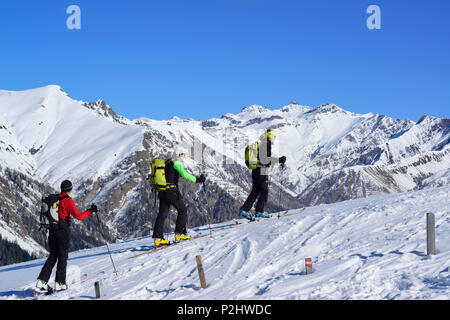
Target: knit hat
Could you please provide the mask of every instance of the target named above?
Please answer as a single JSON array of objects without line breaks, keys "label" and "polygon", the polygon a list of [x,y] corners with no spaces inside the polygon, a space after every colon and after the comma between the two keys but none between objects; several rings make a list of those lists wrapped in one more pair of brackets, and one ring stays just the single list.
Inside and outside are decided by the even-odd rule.
[{"label": "knit hat", "polygon": [[273,138],[271,137],[276,137],[276,134],[274,130],[273,129],[269,129],[266,131],[266,135],[268,139]]},{"label": "knit hat", "polygon": [[261,133],[260,140],[263,141],[266,139],[269,139],[273,137],[276,137],[276,132],[272,129],[267,129],[262,135]]},{"label": "knit hat", "polygon": [[71,191],[73,186],[72,187],[72,183],[68,180],[66,180],[61,183],[61,191],[66,192]]},{"label": "knit hat", "polygon": [[174,149],[174,156],[177,157],[181,154],[187,155],[186,154],[187,150],[181,145],[176,145]]}]

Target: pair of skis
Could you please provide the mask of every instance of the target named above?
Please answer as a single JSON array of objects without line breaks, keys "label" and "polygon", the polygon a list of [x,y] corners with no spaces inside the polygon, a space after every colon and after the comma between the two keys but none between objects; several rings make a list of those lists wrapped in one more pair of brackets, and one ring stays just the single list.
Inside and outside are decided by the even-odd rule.
[{"label": "pair of skis", "polygon": [[32,294],[34,299],[38,299],[39,296],[47,296],[52,295],[57,292],[54,288],[50,287],[49,286],[47,290],[39,291],[37,289],[32,291]]},{"label": "pair of skis", "polygon": [[94,279],[101,275],[105,274],[105,271],[101,271],[91,276],[90,276],[86,273],[81,276],[79,280],[73,280],[69,286],[69,289],[58,291],[57,291],[53,288],[49,286],[47,290],[40,291],[36,288],[35,287],[32,291],[32,297],[30,297],[34,300],[38,300],[40,298],[38,297],[46,296],[50,296],[58,293],[59,292],[63,292],[69,290],[72,285],[78,284],[82,284],[88,280],[90,279]]},{"label": "pair of skis", "polygon": [[160,251],[169,247],[171,247],[175,245],[189,241],[202,237],[207,236],[207,234],[203,234],[201,233],[191,237],[189,240],[185,240],[169,242],[169,244],[162,245],[158,246],[153,245],[151,249],[146,251],[130,257],[131,258],[135,258],[148,254],[155,252]]},{"label": "pair of skis", "polygon": [[[303,213],[305,209],[304,208],[296,210],[287,210],[279,215],[275,215],[269,218],[258,218],[254,220],[245,222],[241,222],[235,219],[235,224],[228,224],[223,227],[212,230],[212,232],[217,232],[235,228],[248,223],[256,223],[273,220],[283,217],[285,217]],[[186,240],[182,241],[169,243],[169,245],[164,245],[156,247],[154,246],[149,250],[130,257],[131,258],[136,258],[145,255],[160,251],[167,248],[177,244],[185,242]],[[210,231],[203,233],[202,232],[192,237],[189,241],[200,238],[205,237],[210,235],[211,229],[205,229],[200,231]]]},{"label": "pair of skis", "polygon": [[247,223],[257,223],[267,221],[275,220],[280,218],[298,214],[303,213],[305,209],[301,208],[302,209],[294,210],[286,210],[276,215],[271,215],[273,216],[265,218],[263,217],[252,217],[252,220],[247,219],[247,222],[242,222],[238,220],[235,220],[236,225],[239,225]]}]

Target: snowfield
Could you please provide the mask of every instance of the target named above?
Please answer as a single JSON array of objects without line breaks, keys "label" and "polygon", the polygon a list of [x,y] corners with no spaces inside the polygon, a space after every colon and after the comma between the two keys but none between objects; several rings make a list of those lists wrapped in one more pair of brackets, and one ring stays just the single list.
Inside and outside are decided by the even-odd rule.
[{"label": "snowfield", "polygon": [[[209,234],[209,225],[189,230],[192,236],[203,232],[205,236],[159,251],[133,258],[151,247],[153,238],[147,237],[116,243],[109,245],[118,274],[114,272],[106,246],[70,253],[68,264],[68,283],[72,283],[69,290],[39,299],[95,299],[94,282],[102,279],[105,293],[104,299],[175,299],[179,300],[278,299],[431,299],[448,300],[450,296],[450,186],[419,191],[378,196],[307,208],[303,213],[257,223],[242,224],[230,229],[220,228],[235,222],[222,223],[211,226],[213,239]],[[45,259],[0,267],[0,299],[11,300],[29,298],[37,276]],[[436,255],[426,256],[426,212],[433,212],[436,217]],[[195,258],[201,254],[208,287],[201,290]],[[313,262],[313,273],[306,276],[304,259],[311,257]],[[80,277],[85,274],[89,276],[81,283]]]}]

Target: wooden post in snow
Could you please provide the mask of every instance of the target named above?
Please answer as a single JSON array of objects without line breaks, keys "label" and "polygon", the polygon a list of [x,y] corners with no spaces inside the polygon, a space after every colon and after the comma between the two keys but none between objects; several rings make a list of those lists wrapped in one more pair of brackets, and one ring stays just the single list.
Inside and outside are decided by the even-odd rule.
[{"label": "wooden post in snow", "polygon": [[201,287],[203,289],[207,287],[206,281],[202,264],[201,256],[199,255],[197,256],[196,257],[197,267],[200,281]]},{"label": "wooden post in snow", "polygon": [[97,281],[97,283],[96,281],[94,285],[95,287],[95,292],[97,300],[99,298],[100,298],[104,296],[104,293],[102,281]]},{"label": "wooden post in snow", "polygon": [[435,240],[435,215],[432,213],[427,213],[426,219],[427,223],[427,255],[435,255],[436,253]]}]

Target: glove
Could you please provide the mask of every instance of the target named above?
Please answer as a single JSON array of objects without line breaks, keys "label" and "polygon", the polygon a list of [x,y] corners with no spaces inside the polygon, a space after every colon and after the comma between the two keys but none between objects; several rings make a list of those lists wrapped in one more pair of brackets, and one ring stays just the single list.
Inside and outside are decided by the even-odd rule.
[{"label": "glove", "polygon": [[94,204],[92,204],[89,210],[93,213],[97,213],[98,211],[97,206]]},{"label": "glove", "polygon": [[201,183],[205,182],[206,179],[203,173],[198,177],[196,177],[196,183]]},{"label": "glove", "polygon": [[279,162],[280,164],[284,164],[286,162],[286,158],[287,157],[283,156],[279,158]]}]

